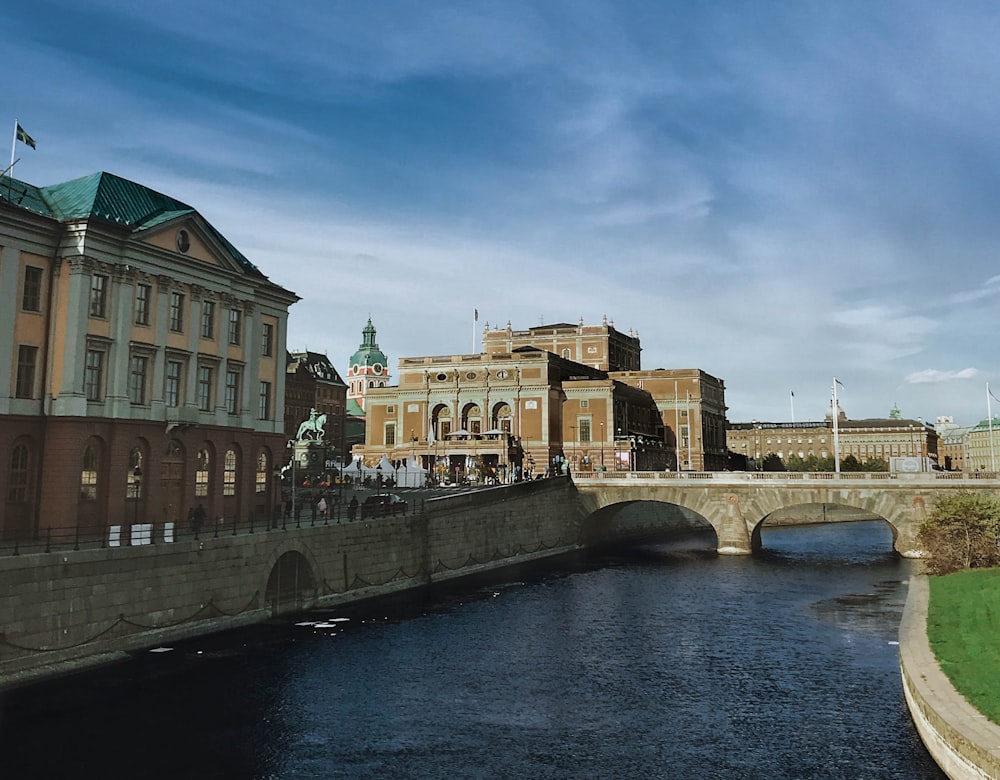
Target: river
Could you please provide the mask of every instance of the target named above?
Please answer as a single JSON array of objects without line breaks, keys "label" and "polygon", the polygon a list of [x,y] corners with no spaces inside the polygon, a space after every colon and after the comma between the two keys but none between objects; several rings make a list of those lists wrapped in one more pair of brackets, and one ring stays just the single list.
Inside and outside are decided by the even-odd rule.
[{"label": "river", "polygon": [[129,662],[8,693],[0,699],[0,772],[6,780],[61,777],[309,780],[320,778],[809,778],[940,780],[944,777],[921,745],[905,708],[898,665],[897,630],[912,564],[893,554],[888,526],[878,521],[764,529],[762,553],[751,557],[718,557],[704,536],[619,553],[575,557],[434,590],[417,604],[386,601],[305,616],[138,654]]}]

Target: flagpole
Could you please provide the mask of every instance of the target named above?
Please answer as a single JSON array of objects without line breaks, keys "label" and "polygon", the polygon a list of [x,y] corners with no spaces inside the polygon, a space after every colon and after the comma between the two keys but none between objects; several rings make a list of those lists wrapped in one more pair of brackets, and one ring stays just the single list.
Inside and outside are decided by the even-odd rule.
[{"label": "flagpole", "polygon": [[791,422],[793,423],[795,422],[794,401],[794,391],[790,391],[790,402],[791,418]]},{"label": "flagpole", "polygon": [[841,471],[839,453],[839,408],[836,387],[839,381],[834,377],[832,392],[833,406],[832,410],[833,428],[833,444],[835,464],[835,473],[839,475]]},{"label": "flagpole", "polygon": [[988,381],[986,384],[987,403],[988,417],[989,441],[991,465],[991,471],[996,472],[995,450],[994,449],[993,430],[991,406],[991,395]]},{"label": "flagpole", "polygon": [[15,125],[13,134],[11,156],[11,162],[9,170],[12,177],[13,167],[15,163],[15,154],[17,138],[17,128],[19,125],[18,119],[15,119]]}]

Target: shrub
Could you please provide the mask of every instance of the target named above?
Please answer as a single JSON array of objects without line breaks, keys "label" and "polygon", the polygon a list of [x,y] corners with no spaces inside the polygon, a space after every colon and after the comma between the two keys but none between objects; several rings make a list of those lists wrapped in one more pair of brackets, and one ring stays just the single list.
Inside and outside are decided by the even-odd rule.
[{"label": "shrub", "polygon": [[932,574],[941,575],[965,569],[991,567],[1000,565],[1000,499],[976,493],[959,492],[943,497],[938,501],[918,532],[918,542],[930,555],[926,568]]}]

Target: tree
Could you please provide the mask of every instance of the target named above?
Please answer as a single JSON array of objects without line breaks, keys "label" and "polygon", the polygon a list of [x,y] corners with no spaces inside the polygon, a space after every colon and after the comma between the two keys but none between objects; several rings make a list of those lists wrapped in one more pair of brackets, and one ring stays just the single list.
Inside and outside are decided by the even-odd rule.
[{"label": "tree", "polygon": [[762,462],[762,470],[769,472],[777,472],[786,470],[781,458],[775,453],[768,453],[764,458]]},{"label": "tree", "polygon": [[965,492],[957,492],[939,499],[918,532],[918,543],[930,556],[926,567],[931,574],[940,575],[970,568],[986,568],[1000,565],[1000,498]]},{"label": "tree", "polygon": [[841,472],[860,472],[864,470],[862,465],[853,454],[842,459],[841,464]]}]

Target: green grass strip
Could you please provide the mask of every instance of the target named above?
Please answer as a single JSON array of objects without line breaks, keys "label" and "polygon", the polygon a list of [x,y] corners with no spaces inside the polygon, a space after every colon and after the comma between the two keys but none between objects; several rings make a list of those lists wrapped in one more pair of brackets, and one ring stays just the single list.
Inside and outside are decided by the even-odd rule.
[{"label": "green grass strip", "polygon": [[945,576],[929,578],[930,590],[927,631],[931,647],[942,669],[954,686],[972,706],[996,724],[1000,724],[1000,568],[963,571]]}]

